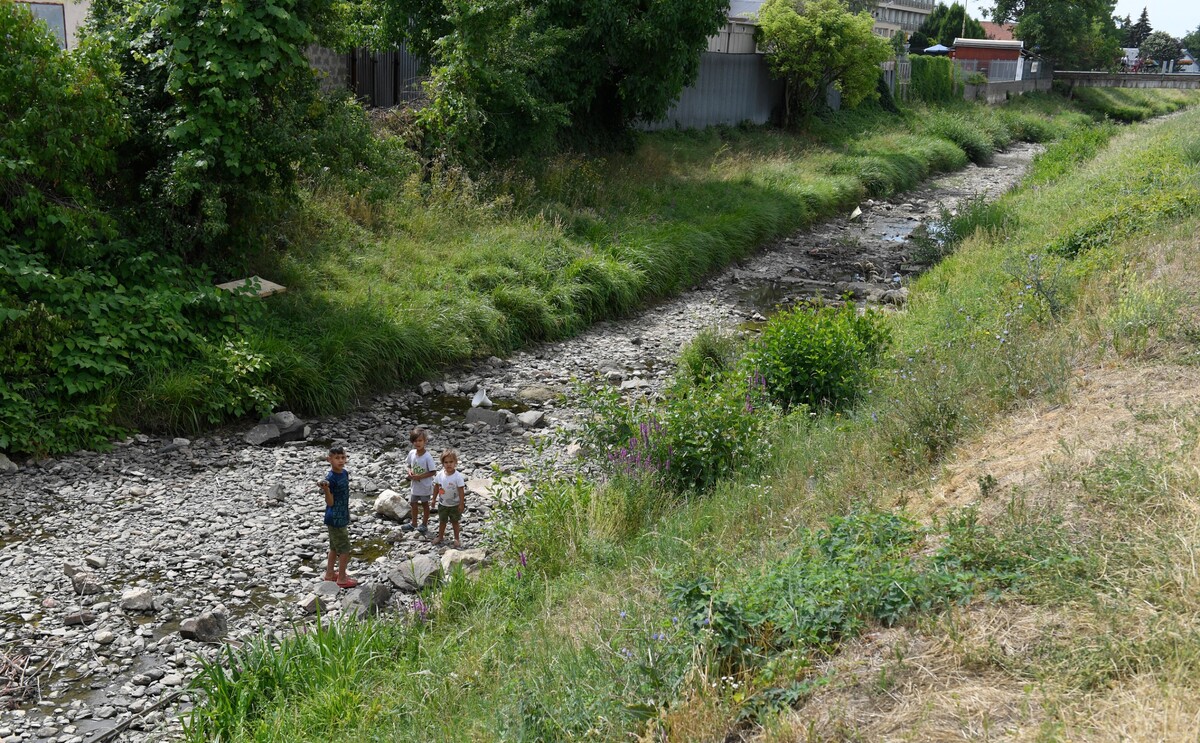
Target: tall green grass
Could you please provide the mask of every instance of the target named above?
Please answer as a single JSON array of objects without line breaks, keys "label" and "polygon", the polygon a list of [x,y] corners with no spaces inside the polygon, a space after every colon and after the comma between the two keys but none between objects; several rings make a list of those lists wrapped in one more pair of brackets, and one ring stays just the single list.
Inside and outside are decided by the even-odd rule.
[{"label": "tall green grass", "polygon": [[[651,300],[684,290],[706,275],[750,253],[771,239],[850,207],[865,196],[882,196],[913,187],[929,175],[984,161],[1016,138],[1054,139],[1078,128],[1086,119],[1060,98],[1033,95],[997,109],[961,104],[942,109],[915,109],[899,117],[868,106],[812,120],[808,131],[794,134],[752,127],[648,134],[634,153],[602,156],[564,155],[479,176],[437,164],[424,172],[410,161],[358,175],[352,182],[328,177],[311,181],[301,204],[279,218],[276,251],[250,261],[247,269],[288,286],[287,293],[266,299],[266,319],[243,330],[249,352],[262,357],[281,404],[304,414],[340,411],[362,396],[425,375],[444,365],[511,351],[529,342],[569,337],[597,320],[622,316]],[[203,388],[204,369],[185,366],[129,386],[124,407],[132,423],[178,429],[200,420],[194,391]]]}]

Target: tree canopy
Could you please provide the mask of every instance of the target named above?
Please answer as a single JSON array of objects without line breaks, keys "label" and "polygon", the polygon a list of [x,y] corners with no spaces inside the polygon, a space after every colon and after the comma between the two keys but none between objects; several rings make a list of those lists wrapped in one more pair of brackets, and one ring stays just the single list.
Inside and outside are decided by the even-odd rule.
[{"label": "tree canopy", "polygon": [[1129,26],[1127,35],[1124,41],[1125,46],[1139,48],[1153,30],[1149,20],[1147,8],[1144,7],[1142,12],[1137,22]]},{"label": "tree canopy", "polygon": [[935,44],[941,44],[948,47],[952,47],[955,38],[964,38],[985,39],[986,34],[981,24],[975,19],[969,17],[964,6],[956,2],[949,6],[940,3],[913,34],[912,47],[916,52]]},{"label": "tree canopy", "polygon": [[1056,66],[1066,69],[1107,69],[1113,66],[1120,55],[1118,33],[1112,14],[1115,4],[1114,0],[998,0],[992,14],[996,23],[1016,22],[1015,35],[1024,41],[1027,48],[1038,52],[1052,61]]},{"label": "tree canopy", "polygon": [[872,33],[874,21],[869,13],[852,14],[841,0],[768,0],[761,8],[758,21],[767,63],[776,76],[784,79],[786,88],[786,115],[789,123],[824,106],[826,88],[832,84],[841,92],[843,105],[854,106],[875,94],[880,63],[891,57],[889,43]]},{"label": "tree canopy", "polygon": [[1180,43],[1193,54],[1200,54],[1200,25],[1195,30],[1183,36]]},{"label": "tree canopy", "polygon": [[1143,60],[1152,60],[1160,64],[1179,59],[1181,49],[1179,41],[1166,32],[1160,31],[1154,31],[1148,35],[1139,48],[1139,57]]},{"label": "tree canopy", "polygon": [[364,15],[375,18],[371,34],[379,46],[406,43],[411,51],[430,62],[431,104],[421,115],[432,134],[468,156],[507,156],[535,150],[563,136],[602,137],[619,134],[635,121],[659,119],[698,73],[700,56],[709,38],[726,20],[727,0],[494,0],[484,3],[469,0],[367,0]]}]

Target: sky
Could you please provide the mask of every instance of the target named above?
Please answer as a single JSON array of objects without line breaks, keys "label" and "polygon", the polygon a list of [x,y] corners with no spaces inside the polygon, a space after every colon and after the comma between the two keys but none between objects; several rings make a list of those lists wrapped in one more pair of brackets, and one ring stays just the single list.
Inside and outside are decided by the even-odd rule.
[{"label": "sky", "polygon": [[1176,37],[1180,37],[1196,29],[1200,24],[1200,0],[1117,0],[1115,16],[1122,19],[1127,15],[1136,23],[1143,8],[1147,8],[1150,24],[1154,30],[1165,31]]}]

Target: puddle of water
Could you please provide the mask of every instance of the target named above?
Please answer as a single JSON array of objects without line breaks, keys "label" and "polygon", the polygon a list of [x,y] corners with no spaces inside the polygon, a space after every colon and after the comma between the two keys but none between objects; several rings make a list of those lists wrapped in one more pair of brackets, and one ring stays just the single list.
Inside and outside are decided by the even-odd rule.
[{"label": "puddle of water", "polygon": [[[423,397],[412,407],[411,412],[418,422],[440,423],[443,417],[463,420],[471,406],[472,396],[439,393],[435,393]],[[530,409],[528,405],[518,399],[493,397],[489,396],[493,403],[492,410],[508,410],[516,414],[526,412]],[[389,446],[396,448],[409,446],[407,440]]]},{"label": "puddle of water", "polygon": [[773,282],[745,285],[738,289],[736,295],[739,301],[751,307],[766,316],[777,311],[788,298],[789,287]]},{"label": "puddle of water", "polygon": [[352,555],[357,558],[369,563],[374,562],[381,557],[386,557],[392,552],[393,548],[392,544],[382,539],[372,539],[352,548]]}]

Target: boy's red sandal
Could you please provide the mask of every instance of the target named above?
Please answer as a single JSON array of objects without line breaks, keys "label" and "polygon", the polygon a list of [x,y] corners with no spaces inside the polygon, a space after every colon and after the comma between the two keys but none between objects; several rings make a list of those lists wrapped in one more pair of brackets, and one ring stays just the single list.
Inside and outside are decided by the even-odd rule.
[{"label": "boy's red sandal", "polygon": [[342,588],[352,588],[358,585],[358,583],[355,579],[351,578],[347,578],[341,581],[337,581],[337,585]]}]

